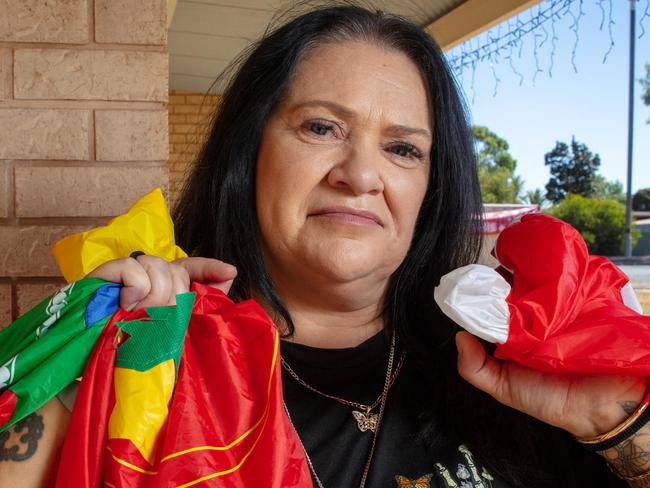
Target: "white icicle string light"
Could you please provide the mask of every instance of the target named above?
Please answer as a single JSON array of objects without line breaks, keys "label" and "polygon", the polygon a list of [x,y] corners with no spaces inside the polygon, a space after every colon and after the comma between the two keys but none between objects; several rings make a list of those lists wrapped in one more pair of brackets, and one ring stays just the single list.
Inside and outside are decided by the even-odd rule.
[{"label": "white icicle string light", "polygon": [[469,50],[463,49],[459,47],[452,49],[451,55],[448,59],[450,65],[457,76],[461,76],[465,68],[469,68],[476,62],[488,61],[497,62],[503,53],[510,52],[510,48],[520,48],[519,54],[521,58],[521,50],[525,36],[538,29],[569,12],[571,5],[584,0],[546,0],[538,9],[536,14],[531,12],[531,18],[524,22],[518,14],[514,25],[508,21],[506,34],[501,34],[501,24],[498,28],[496,36],[489,32],[485,35],[477,37],[484,38],[474,47]]},{"label": "white icicle string light", "polygon": [[[501,81],[497,68],[501,59],[506,60],[506,64],[519,80],[519,85],[523,84],[525,76],[518,68],[514,56],[517,52],[517,59],[521,59],[524,47],[532,51],[534,62],[534,71],[531,76],[534,85],[540,73],[546,72],[552,79],[558,39],[556,22],[567,16],[571,19],[568,29],[573,32],[575,38],[571,52],[571,67],[577,73],[576,55],[580,39],[580,26],[585,13],[585,0],[544,0],[525,14],[520,14],[450,50],[447,55],[449,64],[458,79],[463,79],[466,71],[470,73],[471,100],[473,104],[476,96],[475,77],[477,68],[480,63],[487,63],[493,80],[493,96],[497,95],[499,85]],[[600,31],[606,31],[609,41],[607,49],[603,56],[604,64],[615,45],[613,30],[616,23],[613,19],[613,0],[591,0],[596,4],[600,12]],[[641,13],[638,20],[639,28],[639,38],[644,37],[646,30],[645,24],[650,16],[650,0],[638,0],[639,4],[637,10]],[[551,45],[543,51],[549,51],[549,64],[547,70],[542,67],[541,49],[547,42]],[[526,43],[526,38],[530,38],[530,44]]]},{"label": "white icicle string light", "polygon": [[639,34],[638,39],[641,39],[645,34],[645,30],[644,21],[649,18],[650,18],[650,0],[645,0],[645,7],[640,19],[639,20],[640,33]]},{"label": "white icicle string light", "polygon": [[[612,18],[612,12],[613,8],[611,0],[609,0],[609,7],[607,25],[608,33],[610,42],[608,50],[605,54],[603,59],[603,63],[605,63],[609,54],[610,54],[615,44],[613,37],[612,27],[615,23]],[[602,21],[601,23],[601,31],[602,29]]]}]

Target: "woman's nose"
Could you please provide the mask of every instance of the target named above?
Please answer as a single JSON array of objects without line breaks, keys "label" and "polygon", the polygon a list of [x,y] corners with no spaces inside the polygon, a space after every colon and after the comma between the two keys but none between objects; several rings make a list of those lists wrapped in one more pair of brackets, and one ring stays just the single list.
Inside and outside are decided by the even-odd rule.
[{"label": "woman's nose", "polygon": [[327,180],[330,185],[336,188],[345,189],[356,195],[368,193],[374,194],[383,192],[384,187],[379,168],[381,157],[380,149],[376,147],[368,147],[371,145],[357,145],[355,146],[350,146],[339,162],[330,170]]}]

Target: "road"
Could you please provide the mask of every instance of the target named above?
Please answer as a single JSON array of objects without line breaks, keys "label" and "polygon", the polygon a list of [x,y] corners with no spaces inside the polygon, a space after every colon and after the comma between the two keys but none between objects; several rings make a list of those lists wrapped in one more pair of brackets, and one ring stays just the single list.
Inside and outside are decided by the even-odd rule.
[{"label": "road", "polygon": [[619,265],[619,267],[630,279],[634,288],[650,288],[650,265]]}]

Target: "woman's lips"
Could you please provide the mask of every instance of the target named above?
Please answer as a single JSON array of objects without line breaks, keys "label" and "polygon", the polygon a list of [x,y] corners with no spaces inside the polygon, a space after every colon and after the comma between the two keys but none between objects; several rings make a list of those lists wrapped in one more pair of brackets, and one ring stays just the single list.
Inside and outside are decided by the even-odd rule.
[{"label": "woman's lips", "polygon": [[383,226],[383,223],[377,215],[369,211],[350,207],[338,206],[333,206],[331,207],[324,207],[310,213],[309,215],[312,216],[331,219],[346,223],[358,225],[376,225]]}]

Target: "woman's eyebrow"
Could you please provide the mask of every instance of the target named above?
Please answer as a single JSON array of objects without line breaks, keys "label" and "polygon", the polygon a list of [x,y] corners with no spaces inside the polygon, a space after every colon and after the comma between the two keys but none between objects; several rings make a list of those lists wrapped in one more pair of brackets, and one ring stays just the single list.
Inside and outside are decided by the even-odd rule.
[{"label": "woman's eyebrow", "polygon": [[[293,112],[302,108],[319,106],[327,109],[339,116],[350,119],[355,117],[356,113],[352,110],[335,102],[315,99],[297,103],[289,110]],[[392,134],[401,136],[408,135],[422,135],[427,137],[431,137],[431,133],[429,130],[422,128],[417,128],[397,124],[399,125],[392,125],[387,128],[387,132]]]},{"label": "woman's eyebrow", "polygon": [[318,106],[326,108],[332,112],[340,116],[347,118],[352,118],[356,116],[355,112],[348,108],[335,102],[324,100],[310,100],[296,103],[291,109],[292,112],[298,110],[302,108],[313,107]]},{"label": "woman's eyebrow", "polygon": [[431,137],[431,133],[429,130],[421,128],[417,128],[401,125],[393,125],[388,128],[386,132],[400,136],[411,135],[422,135],[427,137]]}]

